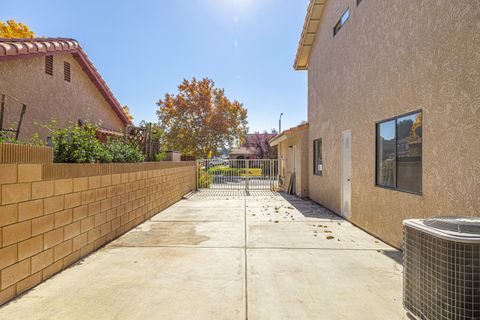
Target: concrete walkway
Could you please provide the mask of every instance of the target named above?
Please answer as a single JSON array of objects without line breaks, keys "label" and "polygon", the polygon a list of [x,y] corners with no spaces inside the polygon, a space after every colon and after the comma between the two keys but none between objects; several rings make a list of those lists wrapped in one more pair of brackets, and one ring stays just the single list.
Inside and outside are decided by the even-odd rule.
[{"label": "concrete walkway", "polygon": [[234,192],[211,191],[199,193],[179,202],[95,253],[1,308],[0,319],[163,319],[167,320],[212,319],[275,319],[407,319],[401,305],[402,287],[402,267],[398,260],[398,252],[316,204],[293,197],[266,192],[251,192],[250,197]]}]

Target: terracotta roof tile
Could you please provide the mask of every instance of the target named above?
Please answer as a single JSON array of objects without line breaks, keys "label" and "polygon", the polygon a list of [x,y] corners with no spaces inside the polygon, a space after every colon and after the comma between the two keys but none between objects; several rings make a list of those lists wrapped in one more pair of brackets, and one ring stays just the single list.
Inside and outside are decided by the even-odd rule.
[{"label": "terracotta roof tile", "polygon": [[16,54],[15,48],[11,45],[9,44],[5,44],[1,43],[0,45],[2,46],[3,52],[0,51],[0,55],[2,54],[6,56],[11,56]]},{"label": "terracotta roof tile", "polygon": [[43,43],[37,42],[38,43],[33,43],[33,46],[34,44],[37,48],[39,53],[40,52],[46,52],[46,47]]},{"label": "terracotta roof tile", "polygon": [[36,50],[36,46],[34,46],[34,44],[28,42],[26,43],[25,44],[26,48],[27,47],[28,52],[37,52]]},{"label": "terracotta roof tile", "polygon": [[131,121],[124,112],[120,104],[114,96],[110,89],[84,51],[76,40],[67,38],[43,38],[21,39],[12,39],[0,38],[0,61],[13,59],[22,58],[52,54],[71,54],[81,66],[84,71],[102,94],[106,100],[122,121],[125,124],[131,124]]}]

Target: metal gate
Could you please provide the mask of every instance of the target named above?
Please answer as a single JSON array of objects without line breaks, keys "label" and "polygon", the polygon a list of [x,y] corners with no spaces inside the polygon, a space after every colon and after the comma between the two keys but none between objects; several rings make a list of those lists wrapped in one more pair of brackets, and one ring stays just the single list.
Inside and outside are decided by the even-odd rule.
[{"label": "metal gate", "polygon": [[270,190],[275,191],[278,187],[278,161],[275,159],[252,159],[220,160],[210,159],[208,160],[197,160],[197,189],[239,190]]}]

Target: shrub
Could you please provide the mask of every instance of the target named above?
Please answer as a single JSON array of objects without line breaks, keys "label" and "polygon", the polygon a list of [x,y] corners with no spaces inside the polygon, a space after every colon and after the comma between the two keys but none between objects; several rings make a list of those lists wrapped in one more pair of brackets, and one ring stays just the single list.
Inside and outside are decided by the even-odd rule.
[{"label": "shrub", "polygon": [[258,176],[262,176],[262,169],[260,168],[238,168],[218,167],[213,167],[208,169],[209,173],[214,175],[229,176],[249,176],[253,177]]},{"label": "shrub", "polygon": [[98,127],[94,124],[90,123],[86,123],[81,126],[77,124],[71,124],[65,128],[58,128],[56,121],[52,121],[50,125],[44,126],[51,131],[51,144],[54,149],[54,162],[69,163],[95,163],[100,162],[104,163],[115,162],[140,162],[144,160],[144,156],[137,145],[125,142],[121,139],[111,140],[104,144],[99,141],[97,137],[97,133]]},{"label": "shrub", "polygon": [[165,153],[164,151],[162,152],[156,153],[154,157],[154,160],[157,161],[164,161],[167,157],[166,151]]},{"label": "shrub", "polygon": [[15,133],[11,131],[1,130],[0,131],[0,143],[19,143],[15,138]]},{"label": "shrub", "polygon": [[0,143],[18,143],[18,141],[13,138],[10,137],[4,134],[2,133],[4,132],[0,132]]},{"label": "shrub", "polygon": [[125,163],[140,162],[144,161],[145,158],[139,147],[137,143],[128,143],[118,139],[114,139],[116,140],[111,140],[107,142],[106,147],[107,151],[111,154],[112,158],[111,162],[121,163]]},{"label": "shrub", "polygon": [[52,124],[46,127],[51,131],[51,143],[54,150],[54,162],[71,163],[83,163],[106,162],[111,162],[112,156],[100,142],[96,137],[97,127],[93,124],[88,123],[82,126],[72,124],[65,128],[58,128],[55,121],[52,121]]},{"label": "shrub", "polygon": [[210,188],[211,185],[213,181],[213,177],[209,172],[199,168],[198,171],[198,188]]}]

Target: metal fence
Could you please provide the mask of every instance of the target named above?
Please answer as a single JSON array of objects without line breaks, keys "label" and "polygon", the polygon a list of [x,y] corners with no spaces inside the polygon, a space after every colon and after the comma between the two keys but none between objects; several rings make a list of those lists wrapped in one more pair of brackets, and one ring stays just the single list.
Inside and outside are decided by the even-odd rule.
[{"label": "metal fence", "polygon": [[278,178],[278,161],[275,159],[260,159],[214,160],[197,160],[197,189],[239,190],[277,190],[279,181]]}]

